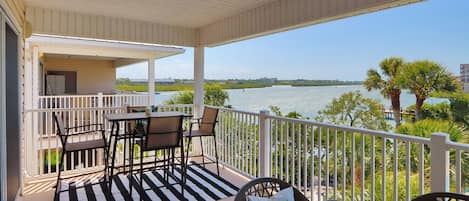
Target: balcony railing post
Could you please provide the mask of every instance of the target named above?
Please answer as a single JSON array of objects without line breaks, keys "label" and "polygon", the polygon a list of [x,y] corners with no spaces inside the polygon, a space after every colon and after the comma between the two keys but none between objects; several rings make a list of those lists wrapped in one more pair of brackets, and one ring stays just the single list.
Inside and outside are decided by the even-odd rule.
[{"label": "balcony railing post", "polygon": [[450,164],[449,157],[448,143],[449,141],[449,135],[445,133],[432,133],[430,146],[431,150],[431,162],[430,166],[431,170],[431,192],[449,192],[449,162]]},{"label": "balcony railing post", "polygon": [[102,108],[103,106],[103,93],[99,92],[101,93],[98,93],[98,97],[97,102],[98,100],[97,106],[98,108]]},{"label": "balcony railing post", "polygon": [[260,111],[259,122],[259,160],[260,167],[259,168],[261,177],[270,177],[271,175],[271,138],[270,125],[270,121],[268,117],[269,113],[269,111],[263,110],[264,111]]}]

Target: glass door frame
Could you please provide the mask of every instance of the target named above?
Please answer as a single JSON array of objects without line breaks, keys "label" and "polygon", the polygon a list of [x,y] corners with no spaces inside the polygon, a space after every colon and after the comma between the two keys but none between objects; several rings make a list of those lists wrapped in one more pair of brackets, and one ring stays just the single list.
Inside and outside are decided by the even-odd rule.
[{"label": "glass door frame", "polygon": [[[5,55],[6,57],[5,37],[6,27],[7,25],[17,34],[18,38],[18,68],[20,68],[23,51],[21,51],[21,41],[23,40],[22,29],[21,24],[9,17],[12,16],[10,11],[6,5],[3,0],[0,0],[0,200],[7,200],[7,166],[6,131],[6,66]],[[23,191],[22,190],[22,177],[21,180],[19,192]],[[22,119],[22,110],[20,105],[20,119]],[[22,169],[23,162],[20,158],[21,167]],[[18,80],[22,80],[22,78],[18,76]],[[20,126],[23,126],[21,120],[20,122]],[[24,147],[21,143],[21,149]],[[24,156],[20,156],[21,158]]]},{"label": "glass door frame", "polygon": [[5,65],[5,31],[6,27],[5,16],[3,10],[4,9],[0,9],[0,67],[0,125],[0,189],[0,200],[7,200],[7,183],[6,178],[7,174],[6,153],[6,124],[5,126],[6,120],[6,101],[5,90],[6,92],[5,83],[5,70],[6,72]]}]

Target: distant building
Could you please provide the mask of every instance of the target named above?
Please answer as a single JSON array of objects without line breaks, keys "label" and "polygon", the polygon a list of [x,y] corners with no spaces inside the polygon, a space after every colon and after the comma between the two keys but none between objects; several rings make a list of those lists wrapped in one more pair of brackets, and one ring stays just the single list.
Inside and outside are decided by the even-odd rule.
[{"label": "distant building", "polygon": [[469,64],[461,64],[460,67],[460,79],[463,85],[463,88],[465,93],[469,93]]}]

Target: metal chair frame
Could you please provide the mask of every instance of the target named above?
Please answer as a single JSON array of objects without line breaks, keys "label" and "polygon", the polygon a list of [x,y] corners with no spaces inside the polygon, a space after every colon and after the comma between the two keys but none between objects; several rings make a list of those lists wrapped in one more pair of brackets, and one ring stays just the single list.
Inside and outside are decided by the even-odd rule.
[{"label": "metal chair frame", "polygon": [[241,188],[233,200],[238,201],[244,201],[248,200],[247,196],[270,197],[284,189],[291,187],[293,188],[294,196],[295,201],[308,201],[308,199],[299,191],[290,184],[277,178],[267,177],[258,178],[251,181],[246,184]]},{"label": "metal chair frame", "polygon": [[[202,164],[205,169],[205,164],[206,164],[216,163],[217,169],[217,175],[220,176],[219,165],[219,161],[216,136],[215,127],[218,122],[217,120],[219,112],[219,109],[215,108],[212,108],[217,111],[213,122],[203,122],[203,117],[195,119],[190,123],[189,132],[189,136],[184,136],[189,139],[188,140],[186,151],[186,164],[188,164],[189,152],[190,146],[192,143],[192,138],[197,137],[200,139],[201,155],[190,156],[192,157],[202,157]],[[205,137],[213,137],[214,141],[215,157],[215,161],[211,160],[211,162],[210,163],[206,163],[205,160],[204,153],[203,142],[202,138]],[[212,125],[212,129],[211,134],[202,136],[192,136],[192,129],[194,124],[198,124],[199,129],[203,123],[204,124]],[[205,112],[207,107],[204,108],[204,114]]]},{"label": "metal chair frame", "polygon": [[[183,124],[184,116],[178,116],[179,122],[178,129],[173,131],[159,132],[152,132],[152,135],[164,134],[173,133],[177,133],[177,145],[173,146],[166,146],[155,148],[148,148],[148,137],[150,132],[151,120],[161,118],[175,118],[173,117],[153,117],[147,119],[147,126],[146,131],[141,137],[141,142],[136,144],[140,146],[140,155],[139,157],[140,161],[139,174],[140,186],[144,191],[148,190],[152,190],[152,188],[146,189],[143,188],[143,171],[144,169],[143,164],[144,164],[143,160],[144,152],[149,151],[158,151],[163,150],[163,160],[157,160],[155,155],[155,164],[154,168],[163,167],[163,173],[164,178],[169,185],[181,185],[182,196],[184,193],[184,185],[186,182],[186,176],[187,168],[186,168],[184,151],[183,128]],[[169,178],[168,173],[169,166],[171,165],[171,171],[174,176],[174,170],[176,165],[175,160],[176,156],[175,155],[176,148],[180,148],[180,152],[181,156],[180,165],[183,173],[181,175],[181,182],[177,182],[173,184],[169,184],[168,179]],[[156,163],[159,162],[163,162],[163,166],[157,166]],[[166,157],[166,151],[168,151],[168,157]],[[133,151],[131,154],[133,159]],[[132,163],[131,167],[134,165]],[[135,142],[131,143],[135,144]]]},{"label": "metal chair frame", "polygon": [[419,196],[413,199],[412,201],[469,201],[469,196],[467,195],[460,194],[447,192],[437,192],[433,193],[430,193]]},{"label": "metal chair frame", "polygon": [[[62,118],[56,113],[52,113],[57,127],[57,134],[60,138],[62,149],[61,157],[59,162],[56,186],[54,197],[54,200],[57,201],[58,199],[58,194],[61,192],[60,187],[60,181],[65,178],[61,178],[61,172],[62,172],[61,168],[63,164],[64,157],[66,153],[71,153],[79,151],[85,151],[97,149],[104,149],[104,161],[105,159],[104,166],[104,182],[108,182],[108,148],[104,129],[103,124],[91,124],[72,127],[64,127]],[[75,151],[67,151],[67,141],[69,136],[75,136],[92,133],[96,133],[97,132],[101,133],[104,146],[100,146],[74,150]],[[85,131],[80,132],[76,132],[70,133],[70,131],[74,129],[85,128],[89,128],[93,126],[100,128],[98,129],[89,129]],[[71,176],[68,178],[78,177],[84,175],[77,175],[75,176]],[[91,172],[87,174],[92,174]]]}]

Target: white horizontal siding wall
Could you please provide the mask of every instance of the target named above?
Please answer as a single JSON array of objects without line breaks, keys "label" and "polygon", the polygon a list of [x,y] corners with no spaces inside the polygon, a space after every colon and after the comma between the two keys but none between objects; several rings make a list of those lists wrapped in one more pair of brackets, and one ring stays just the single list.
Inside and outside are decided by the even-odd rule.
[{"label": "white horizontal siding wall", "polygon": [[200,29],[200,45],[205,46],[214,46],[273,33],[338,19],[346,17],[375,11],[421,1],[422,0],[277,0],[262,6],[248,10],[237,15],[232,16],[206,26]]},{"label": "white horizontal siding wall", "polygon": [[111,40],[136,42],[158,44],[184,46],[194,46],[198,38],[195,29],[190,28],[178,27],[148,22],[125,19],[102,16],[77,13],[44,8],[28,7],[26,11],[26,18],[32,25],[33,33],[42,34],[100,39]]}]

